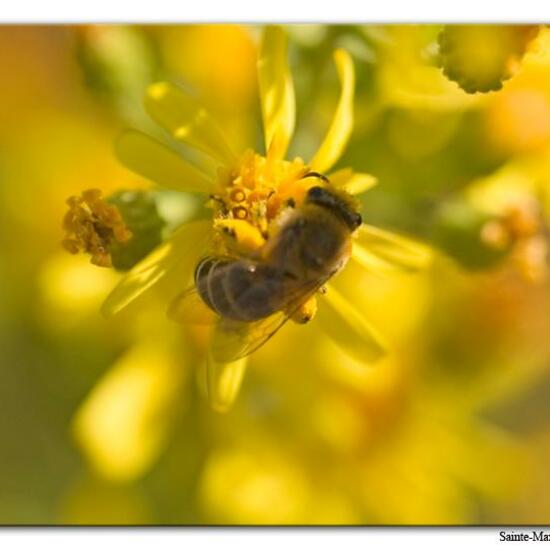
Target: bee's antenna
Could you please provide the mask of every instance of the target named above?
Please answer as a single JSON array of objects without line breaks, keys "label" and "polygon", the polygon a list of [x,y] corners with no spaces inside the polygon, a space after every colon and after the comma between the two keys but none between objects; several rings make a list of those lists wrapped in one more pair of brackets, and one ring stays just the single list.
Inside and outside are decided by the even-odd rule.
[{"label": "bee's antenna", "polygon": [[324,175],[320,173],[313,171],[311,171],[307,173],[301,178],[303,179],[311,177],[315,177],[322,180],[322,181],[326,183],[330,183],[328,178]]}]

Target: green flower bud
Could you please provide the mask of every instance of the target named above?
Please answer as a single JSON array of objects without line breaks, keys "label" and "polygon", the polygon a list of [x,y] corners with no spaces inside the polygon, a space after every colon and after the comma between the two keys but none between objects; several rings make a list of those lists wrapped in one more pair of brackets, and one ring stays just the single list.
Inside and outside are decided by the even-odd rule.
[{"label": "green flower bud", "polygon": [[440,63],[444,73],[449,79],[455,82],[465,91],[470,93],[496,91],[502,88],[503,82],[514,75],[530,43],[537,34],[539,29],[539,25],[446,25],[439,35],[438,40],[440,51]]},{"label": "green flower bud", "polygon": [[106,200],[109,204],[116,206],[122,217],[128,230],[132,233],[132,238],[125,242],[113,242],[109,249],[113,267],[120,271],[125,271],[130,269],[162,242],[162,234],[165,223],[159,214],[153,193],[146,191],[121,191],[109,196]]}]

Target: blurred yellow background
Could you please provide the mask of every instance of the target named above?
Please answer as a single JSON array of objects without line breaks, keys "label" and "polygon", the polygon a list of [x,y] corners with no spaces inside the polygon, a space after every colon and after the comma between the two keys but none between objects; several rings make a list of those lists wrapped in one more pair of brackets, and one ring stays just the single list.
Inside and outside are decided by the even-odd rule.
[{"label": "blurred yellow background", "polygon": [[[205,398],[200,333],[187,333],[164,317],[163,304],[154,297],[112,319],[103,319],[98,309],[119,275],[61,249],[66,198],[94,186],[106,193],[151,186],[115,161],[112,141],[124,126],[151,127],[140,102],[147,84],[163,78],[181,83],[198,94],[237,143],[262,143],[255,71],[260,27],[220,25],[188,26],[0,26],[0,404],[0,524],[395,524],[549,523],[550,515],[550,288],[547,279],[550,167],[550,30],[534,28],[526,53],[517,51],[507,28],[486,26],[474,32],[444,29],[439,25],[356,26],[295,25],[286,27],[298,104],[297,133],[290,152],[313,153],[317,137],[329,124],[338,87],[330,54],[340,46],[352,54],[357,72],[355,130],[341,165],[376,175],[380,184],[364,196],[364,219],[382,227],[412,235],[432,245],[437,253],[431,268],[418,274],[362,275],[351,266],[340,276],[351,297],[384,332],[391,346],[387,358],[372,365],[360,364],[312,331],[290,325],[255,355],[236,405],[226,415],[211,411]],[[192,197],[177,200],[164,195],[161,212],[182,220],[202,206]],[[469,94],[449,78],[458,75],[472,86],[496,83],[495,90]],[[452,34],[455,57],[437,46],[440,33]],[[520,230],[534,220],[536,231]]]}]

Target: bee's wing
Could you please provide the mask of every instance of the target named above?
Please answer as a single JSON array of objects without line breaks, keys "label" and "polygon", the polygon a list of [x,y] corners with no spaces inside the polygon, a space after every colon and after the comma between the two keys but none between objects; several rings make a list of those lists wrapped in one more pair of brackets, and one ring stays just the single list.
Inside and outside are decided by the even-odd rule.
[{"label": "bee's wing", "polygon": [[214,322],[216,315],[204,302],[198,293],[196,286],[193,286],[182,292],[172,300],[167,313],[169,318],[181,324],[188,325],[209,325]]},{"label": "bee's wing", "polygon": [[266,318],[253,322],[246,322],[236,321],[224,318],[220,318],[216,324],[210,346],[213,359],[219,362],[232,362],[245,357],[258,349],[270,339],[298,309],[308,299],[327,281],[329,277],[306,284],[296,289],[288,297],[289,306],[283,311],[279,311]]},{"label": "bee's wing", "polygon": [[168,311],[168,317],[172,320],[185,325],[209,325],[215,323],[211,344],[213,358],[218,362],[231,362],[244,357],[256,350],[268,340],[288,319],[288,315],[282,312],[278,312],[265,319],[253,323],[236,321],[217,316],[203,301],[194,285],[181,293],[171,302]]},{"label": "bee's wing", "polygon": [[285,324],[289,317],[285,312],[278,312],[268,317],[259,321],[249,323],[220,318],[217,323],[214,330],[210,345],[211,354],[214,360],[221,363],[229,363],[245,357],[258,349],[265,343]]}]

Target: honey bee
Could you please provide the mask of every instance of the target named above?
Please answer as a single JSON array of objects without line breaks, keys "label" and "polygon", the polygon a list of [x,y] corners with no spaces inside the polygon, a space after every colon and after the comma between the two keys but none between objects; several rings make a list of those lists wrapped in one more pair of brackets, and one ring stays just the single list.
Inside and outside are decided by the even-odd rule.
[{"label": "honey bee", "polygon": [[[275,235],[267,239],[257,258],[221,257],[209,256],[201,259],[196,267],[194,278],[195,287],[176,298],[168,314],[177,321],[184,321],[182,312],[199,305],[192,306],[190,302],[196,295],[218,318],[218,338],[212,349],[216,360],[228,362],[244,357],[259,348],[291,317],[296,319],[296,313],[325,283],[345,266],[351,254],[353,232],[361,225],[362,219],[351,198],[344,193],[332,188],[327,179],[314,172],[304,177],[318,177],[324,184],[310,187],[300,207],[287,209]],[[300,322],[309,321],[308,315],[300,317]]]}]

